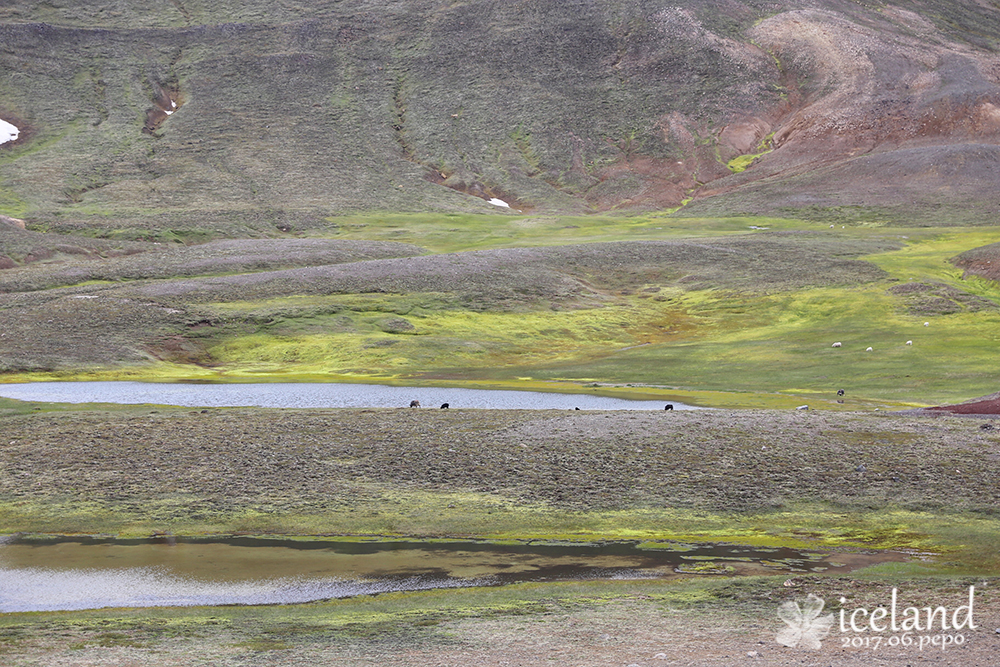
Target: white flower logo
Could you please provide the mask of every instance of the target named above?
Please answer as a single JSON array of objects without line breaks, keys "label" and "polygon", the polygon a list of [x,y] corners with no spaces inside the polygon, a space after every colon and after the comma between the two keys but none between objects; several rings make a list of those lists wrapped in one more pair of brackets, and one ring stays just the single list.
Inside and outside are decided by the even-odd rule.
[{"label": "white flower logo", "polygon": [[824,607],[824,600],[810,593],[801,609],[798,602],[787,601],[779,606],[778,617],[789,626],[779,632],[776,639],[778,643],[788,647],[799,647],[811,649],[821,649],[821,640],[828,635],[834,622],[834,614],[830,613],[821,618],[819,616]]}]

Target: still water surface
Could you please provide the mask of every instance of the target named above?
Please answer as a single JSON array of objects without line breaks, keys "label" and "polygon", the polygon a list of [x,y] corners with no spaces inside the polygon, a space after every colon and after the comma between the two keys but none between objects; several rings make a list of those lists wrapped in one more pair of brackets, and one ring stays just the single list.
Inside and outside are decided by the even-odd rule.
[{"label": "still water surface", "polygon": [[501,585],[525,581],[661,578],[702,570],[740,574],[842,572],[873,563],[902,559],[901,554],[830,554],[722,545],[692,545],[657,543],[658,549],[640,548],[634,543],[605,543],[593,545],[512,544],[506,545],[469,541],[437,542],[364,542],[275,540],[250,538],[121,540],[77,539],[22,540],[0,537],[0,612],[72,610],[95,608],[240,604],[287,604],[393,591]]},{"label": "still water surface", "polygon": [[[430,387],[402,387],[362,384],[320,383],[283,383],[219,384],[120,382],[34,382],[21,384],[0,384],[0,396],[19,400],[74,403],[158,404],[191,407],[225,407],[318,408],[407,407],[412,400],[418,400],[423,406],[436,408],[447,402],[453,408],[527,409],[663,410],[668,401],[647,401],[620,399],[586,394],[566,394],[539,392]],[[699,408],[670,401],[676,410]]]}]

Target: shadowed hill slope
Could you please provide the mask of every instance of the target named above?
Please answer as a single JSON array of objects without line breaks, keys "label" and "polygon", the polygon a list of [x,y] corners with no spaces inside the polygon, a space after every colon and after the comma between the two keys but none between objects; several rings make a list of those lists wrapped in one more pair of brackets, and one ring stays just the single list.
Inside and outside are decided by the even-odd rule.
[{"label": "shadowed hill slope", "polygon": [[25,218],[33,228],[66,231],[94,229],[137,238],[147,229],[216,236],[276,233],[325,225],[324,217],[348,210],[498,211],[485,200],[499,196],[516,208],[574,212],[671,208],[692,197],[691,214],[790,212],[811,217],[843,216],[843,206],[862,218],[932,224],[989,222],[1000,201],[996,148],[1000,134],[1000,10],[975,2],[858,3],[845,1],[645,0],[443,3],[420,0],[389,2],[223,2],[119,3],[92,1],[0,7],[0,116],[23,128],[19,140],[0,149],[0,213]]},{"label": "shadowed hill slope", "polygon": [[[175,244],[123,244],[122,248],[108,248],[110,244],[79,237],[48,235],[27,232],[34,243],[22,245],[28,254],[23,256],[37,259],[31,265],[0,273],[0,293],[40,290],[91,281],[114,281],[251,272],[306,266],[319,266],[395,257],[408,257],[421,254],[422,249],[412,245],[399,243],[317,239],[251,239],[221,240],[190,246]],[[71,256],[103,261],[59,261]],[[63,239],[80,241],[85,247],[70,245]],[[64,243],[52,243],[52,236]],[[0,239],[6,239],[1,229]]]},{"label": "shadowed hill slope", "polygon": [[[655,285],[652,291],[690,289],[706,283],[735,290],[780,292],[817,284],[855,286],[884,278],[884,272],[857,256],[899,247],[886,241],[848,243],[810,234],[779,234],[677,242],[619,242],[536,248],[518,248],[413,256],[413,247],[404,244],[284,240],[219,242],[190,248],[176,246],[99,262],[76,261],[46,276],[31,266],[0,272],[0,310],[4,317],[0,370],[52,370],[84,365],[112,366],[176,357],[177,348],[200,353],[183,361],[212,362],[199,346],[211,338],[247,334],[277,323],[317,319],[314,334],[348,329],[363,337],[365,330],[357,330],[356,312],[381,313],[380,318],[436,311],[529,313],[533,311],[582,308],[599,309],[620,301],[638,286]],[[134,280],[137,269],[149,262],[192,277]],[[269,271],[276,262],[253,262],[253,250],[287,255],[283,263],[302,267]],[[241,254],[243,274],[215,275],[234,266],[227,249]],[[388,333],[411,333],[413,325],[377,322]],[[69,286],[57,289],[40,289],[47,278]],[[72,285],[99,276],[114,283]],[[378,303],[380,299],[413,300],[410,305]]]}]

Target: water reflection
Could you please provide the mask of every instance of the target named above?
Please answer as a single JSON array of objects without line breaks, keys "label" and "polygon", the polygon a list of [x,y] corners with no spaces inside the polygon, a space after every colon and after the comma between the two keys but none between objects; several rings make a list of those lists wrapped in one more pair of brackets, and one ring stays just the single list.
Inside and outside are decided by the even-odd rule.
[{"label": "water reflection", "polygon": [[329,578],[308,579],[278,578],[238,582],[218,582],[180,577],[160,568],[125,568],[105,570],[89,569],[68,572],[42,568],[0,569],[0,612],[76,610],[110,607],[141,607],[162,606],[291,604],[326,599],[404,590],[408,591],[478,585],[476,581],[426,577],[399,577],[368,581],[340,580]]},{"label": "water reflection", "polygon": [[[565,394],[541,392],[430,387],[402,387],[360,384],[322,383],[253,383],[219,384],[120,382],[34,382],[18,384],[0,384],[0,396],[29,401],[80,403],[158,404],[191,407],[351,408],[366,407],[405,407],[415,400],[425,407],[435,407],[447,403],[453,408],[536,409],[663,410],[667,402],[630,400],[586,394]],[[672,409],[698,409],[671,400]]]},{"label": "water reflection", "polygon": [[781,549],[756,549],[727,545],[700,545],[660,544],[658,549],[641,548],[633,542],[592,545],[519,544],[501,545],[482,542],[327,542],[238,538],[222,540],[169,539],[124,541],[81,539],[0,542],[0,612],[72,610],[117,606],[126,607],[296,603],[394,591],[509,584],[525,581],[680,577],[677,572],[749,574],[784,572],[843,572],[864,565],[902,558],[897,554],[823,554]]}]

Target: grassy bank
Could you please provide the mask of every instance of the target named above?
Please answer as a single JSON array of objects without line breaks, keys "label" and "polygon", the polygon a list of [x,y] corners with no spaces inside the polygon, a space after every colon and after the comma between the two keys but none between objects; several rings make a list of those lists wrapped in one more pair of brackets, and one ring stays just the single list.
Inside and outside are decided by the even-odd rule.
[{"label": "grassy bank", "polygon": [[605,539],[707,541],[804,548],[897,549],[939,552],[941,571],[989,572],[995,567],[1000,528],[996,518],[995,453],[1000,439],[979,420],[843,413],[735,412],[730,411],[659,413],[373,409],[296,411],[237,409],[188,410],[142,406],[112,410],[27,411],[22,404],[5,415],[4,476],[0,486],[0,522],[7,532],[141,536],[157,533],[192,534],[443,536],[495,539],[598,540]]},{"label": "grassy bank", "polygon": [[[4,274],[11,316],[3,364],[5,381],[49,379],[157,379],[358,381],[632,393],[717,407],[792,407],[804,403],[838,410],[956,402],[995,391],[992,364],[1000,315],[998,284],[962,274],[949,260],[963,252],[1000,240],[990,228],[936,229],[827,226],[782,219],[687,220],[654,215],[614,218],[394,214],[337,218],[335,238],[228,242],[223,246],[157,248],[152,256],[130,245],[124,257],[30,266]],[[161,267],[154,280],[139,278],[150,261]],[[835,402],[837,389],[848,391],[844,404]]]},{"label": "grassy bank", "polygon": [[[968,586],[976,586],[976,631],[967,632],[964,646],[942,654],[936,651],[937,664],[973,664],[976,658],[988,659],[994,642],[992,629],[998,616],[995,578],[897,578],[890,581],[862,576],[851,578],[796,577],[788,580],[763,577],[732,579],[705,577],[671,581],[591,582],[523,584],[503,588],[399,593],[290,606],[150,609],[0,615],[0,654],[8,665],[23,667],[70,659],[83,664],[143,659],[153,652],[161,664],[324,664],[369,665],[374,658],[397,665],[538,664],[554,659],[577,665],[656,664],[667,658],[684,665],[731,665],[734,657],[752,652],[770,664],[799,664],[804,657],[834,660],[841,666],[863,665],[872,658],[867,650],[842,651],[838,628],[824,644],[821,654],[777,646],[773,638],[783,625],[775,613],[780,604],[814,594],[828,601],[824,613],[885,604],[895,586],[904,600],[953,607],[968,600]],[[880,659],[915,660],[926,656],[915,651],[880,651]]]}]

